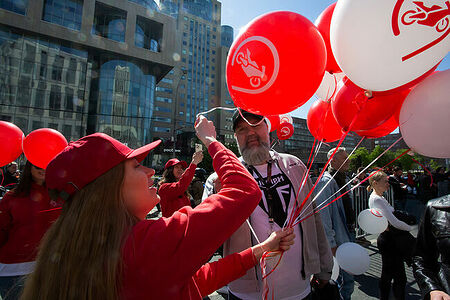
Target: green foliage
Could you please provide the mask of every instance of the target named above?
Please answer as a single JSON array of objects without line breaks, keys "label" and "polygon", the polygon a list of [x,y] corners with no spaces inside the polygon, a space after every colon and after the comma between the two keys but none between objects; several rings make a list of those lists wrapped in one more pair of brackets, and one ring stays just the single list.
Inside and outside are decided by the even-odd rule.
[{"label": "green foliage", "polygon": [[370,162],[369,156],[369,152],[365,147],[361,147],[357,149],[356,149],[354,153],[351,155],[350,160],[350,169],[354,171],[356,171],[358,167],[363,167],[367,166]]}]

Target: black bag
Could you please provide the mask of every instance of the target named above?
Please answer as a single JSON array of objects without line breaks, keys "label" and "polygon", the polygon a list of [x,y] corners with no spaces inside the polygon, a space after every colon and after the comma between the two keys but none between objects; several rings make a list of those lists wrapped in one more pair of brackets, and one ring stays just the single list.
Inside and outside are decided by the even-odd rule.
[{"label": "black bag", "polygon": [[[416,243],[416,239],[410,232],[406,231],[400,230],[390,225],[389,224],[389,229],[393,237],[393,241],[396,251],[405,261],[409,265],[407,266],[411,266],[413,253]],[[417,224],[416,217],[404,211],[396,210],[393,213],[396,218],[404,222],[409,225],[413,225]]]},{"label": "black bag", "polygon": [[311,282],[311,300],[342,300],[339,290],[339,288],[337,284],[332,280],[330,280],[323,288],[319,288],[318,286],[318,282]]}]

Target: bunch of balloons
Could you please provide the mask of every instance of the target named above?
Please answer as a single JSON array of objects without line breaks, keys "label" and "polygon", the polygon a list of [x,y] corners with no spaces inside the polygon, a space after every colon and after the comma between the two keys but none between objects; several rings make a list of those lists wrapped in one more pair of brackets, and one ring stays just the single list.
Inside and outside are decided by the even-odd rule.
[{"label": "bunch of balloons", "polygon": [[363,137],[374,138],[385,136],[399,126],[405,141],[414,152],[433,157],[450,157],[450,143],[442,131],[449,128],[450,122],[442,113],[450,111],[448,70],[433,74],[437,66],[450,50],[450,16],[446,13],[448,3],[444,0],[435,0],[432,5],[421,2],[398,0],[340,0],[324,10],[314,24],[297,13],[284,11],[267,13],[251,21],[233,43],[228,56],[226,73],[228,90],[236,106],[251,112],[266,116],[286,114],[301,106],[315,94],[319,99],[311,108],[308,114],[308,127],[314,137],[322,141],[331,142],[338,139],[346,132],[352,131]]},{"label": "bunch of balloons", "polygon": [[0,139],[2,142],[2,147],[0,147],[0,167],[5,165],[17,159],[23,151],[25,156],[34,166],[45,169],[50,161],[68,145],[67,141],[63,135],[54,129],[46,128],[38,129],[31,132],[25,137],[21,129],[12,123],[3,121],[0,121]]},{"label": "bunch of balloons", "polygon": [[293,119],[289,114],[284,114],[286,115],[276,115],[268,116],[267,115],[266,120],[269,125],[269,131],[271,132],[276,131],[277,135],[277,136],[280,140],[284,140],[288,139],[292,136],[294,132]]}]

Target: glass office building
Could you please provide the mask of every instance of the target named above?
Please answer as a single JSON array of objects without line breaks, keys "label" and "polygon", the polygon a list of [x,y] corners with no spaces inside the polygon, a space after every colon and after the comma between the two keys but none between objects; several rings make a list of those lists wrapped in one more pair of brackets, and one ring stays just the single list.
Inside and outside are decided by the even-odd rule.
[{"label": "glass office building", "polygon": [[[173,67],[174,36],[168,33],[175,30],[175,20],[161,12],[155,2],[150,0],[120,1],[108,1],[109,5],[95,0],[42,0],[22,1],[0,1],[0,119],[14,123],[26,134],[35,129],[46,127],[57,129],[70,141],[94,132],[104,132],[126,143],[131,147],[138,147],[160,137],[153,130],[155,115],[155,90],[157,81],[161,80]],[[147,10],[136,9],[137,5],[144,6]]]}]

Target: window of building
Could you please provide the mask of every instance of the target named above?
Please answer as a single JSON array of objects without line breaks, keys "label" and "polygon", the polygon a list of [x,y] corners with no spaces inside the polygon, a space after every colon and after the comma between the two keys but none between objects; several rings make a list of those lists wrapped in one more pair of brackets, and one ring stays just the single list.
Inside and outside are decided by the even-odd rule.
[{"label": "window of building", "polygon": [[106,38],[120,42],[125,42],[126,22],[126,18],[127,12],[114,7],[108,6],[99,2],[96,2],[95,7],[95,11],[92,32],[94,35],[98,35]]},{"label": "window of building", "polygon": [[83,0],[45,0],[43,15],[42,19],[45,21],[56,24],[75,30],[80,30],[81,28],[82,16]]},{"label": "window of building", "polygon": [[161,52],[159,44],[162,39],[163,28],[163,24],[137,15],[136,25],[135,38],[135,46],[143,48],[150,50],[154,52]]},{"label": "window of building", "polygon": [[172,103],[172,99],[170,98],[157,96],[156,99],[157,101],[167,103]]},{"label": "window of building", "polygon": [[155,116],[154,120],[160,122],[172,123],[171,122],[171,118],[165,117],[158,117],[160,116],[156,117]]},{"label": "window of building", "polygon": [[172,112],[171,108],[156,106],[155,105],[155,110],[157,111],[170,113],[171,112]]},{"label": "window of building", "polygon": [[62,79],[62,74],[64,61],[64,57],[59,55],[57,55],[54,60],[54,63],[52,69],[52,79],[57,81],[61,81]]},{"label": "window of building", "polygon": [[170,93],[168,94],[172,94],[173,90],[170,88],[163,87],[157,86],[156,89],[156,91]]},{"label": "window of building", "polygon": [[171,129],[166,127],[153,127],[153,131],[156,132],[161,132],[170,133],[171,131]]},{"label": "window of building", "polygon": [[26,10],[28,5],[28,0],[16,1],[18,0],[1,0],[0,3],[0,8],[11,11],[15,13],[21,14],[24,15],[26,14]]},{"label": "window of building", "polygon": [[162,81],[160,82],[169,83],[167,84],[172,84],[173,82],[173,80],[169,78],[164,78],[160,80]]}]

